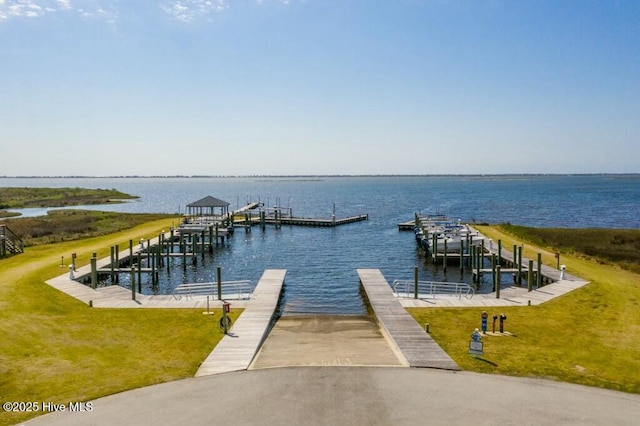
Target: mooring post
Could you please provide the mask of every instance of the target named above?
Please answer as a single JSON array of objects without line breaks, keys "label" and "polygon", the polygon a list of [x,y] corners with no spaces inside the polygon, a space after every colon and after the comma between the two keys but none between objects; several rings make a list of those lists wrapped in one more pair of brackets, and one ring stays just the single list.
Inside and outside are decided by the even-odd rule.
[{"label": "mooring post", "polygon": [[[138,267],[137,270],[138,278],[138,282],[141,282],[142,280],[142,257],[141,252],[138,252],[137,255],[137,263]],[[133,264],[133,258],[131,261],[132,261]]]},{"label": "mooring post", "polygon": [[542,286],[542,257],[541,253],[538,253],[537,258],[538,262],[537,271],[537,277],[536,282],[537,288],[543,287]]},{"label": "mooring post", "polygon": [[222,300],[222,285],[221,272],[221,268],[219,265],[217,268],[217,286],[218,300]]},{"label": "mooring post", "polygon": [[219,236],[219,225],[217,222],[215,225],[215,231],[216,247],[218,247],[219,241],[218,242]]},{"label": "mooring post", "polygon": [[534,274],[533,265],[533,260],[531,259],[529,259],[528,266],[528,279],[527,277],[528,285],[528,291],[530,292],[532,291],[533,281],[533,272]]},{"label": "mooring post", "polygon": [[110,263],[111,283],[115,283],[115,257],[114,251],[116,251],[112,245],[110,248]]},{"label": "mooring post", "polygon": [[465,240],[461,238],[460,241],[460,269],[461,275],[464,271],[464,256]]},{"label": "mooring post", "polygon": [[133,240],[130,239],[129,242],[129,257],[132,261],[133,257]]},{"label": "mooring post", "polygon": [[94,290],[97,286],[97,259],[95,255],[90,259],[91,265],[91,285]]},{"label": "mooring post", "polygon": [[157,256],[156,258],[157,245],[152,248],[150,246],[149,251],[151,256],[150,257],[151,277],[152,285],[155,285],[156,281],[155,282],[156,272],[156,266]]},{"label": "mooring post", "polygon": [[443,260],[443,271],[446,275],[447,269],[447,250],[448,252],[447,244],[447,240],[445,236],[444,241]]},{"label": "mooring post", "polygon": [[480,265],[484,266],[484,260],[485,246],[485,242],[484,238],[481,242],[480,259]]},{"label": "mooring post", "polygon": [[[117,243],[115,246],[115,262],[116,266],[119,270],[120,267],[119,250],[119,246]],[[115,281],[117,283],[119,283],[119,274],[120,273],[116,274]],[[75,270],[75,265],[74,268]]]},{"label": "mooring post", "polygon": [[496,298],[498,299],[500,298],[501,278],[501,267],[498,263],[498,265],[496,265],[496,290],[495,288],[496,294]]},{"label": "mooring post", "polygon": [[518,260],[518,267],[517,265],[518,271],[518,275],[517,279],[518,283],[518,286],[521,286],[522,274],[522,246],[518,246],[517,252]]},{"label": "mooring post", "polygon": [[187,267],[186,263],[187,247],[187,240],[182,237],[182,233],[181,236],[181,246],[183,262],[183,268],[186,272]]},{"label": "mooring post", "polygon": [[435,232],[432,236],[432,260],[434,264],[436,264],[437,258],[437,235]]},{"label": "mooring post", "polygon": [[209,225],[208,230],[208,240],[209,246],[208,244],[209,253],[213,253],[213,225]]},{"label": "mooring post", "polygon": [[205,235],[204,231],[205,230],[201,231],[201,244],[200,248],[201,258],[203,261],[205,257]]},{"label": "mooring post", "polygon": [[496,291],[496,274],[497,258],[495,253],[491,253],[491,259],[492,279],[492,287],[493,291]]},{"label": "mooring post", "polygon": [[131,273],[130,271],[131,277],[131,284],[132,296],[132,300],[136,301],[136,294],[135,290],[136,284],[136,265],[132,263],[131,266]]},{"label": "mooring post", "polygon": [[498,256],[497,260],[497,264],[500,265],[502,265],[502,243],[500,239],[498,241],[497,257]]},{"label": "mooring post", "polygon": [[417,299],[418,297],[418,291],[419,275],[418,266],[414,266],[414,299]]}]

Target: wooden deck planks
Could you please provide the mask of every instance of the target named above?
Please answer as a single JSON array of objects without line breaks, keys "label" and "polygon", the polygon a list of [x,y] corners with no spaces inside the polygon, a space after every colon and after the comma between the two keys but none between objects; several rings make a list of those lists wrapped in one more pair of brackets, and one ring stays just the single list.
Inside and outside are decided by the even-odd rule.
[{"label": "wooden deck planks", "polygon": [[405,310],[394,295],[387,281],[378,269],[358,269],[357,271],[362,285],[366,293],[371,306],[383,331],[398,353],[402,357],[405,364],[411,367],[424,367],[454,370],[460,370],[457,365],[439,346],[415,321]]},{"label": "wooden deck planks", "polygon": [[196,377],[249,369],[248,368],[264,340],[267,336],[270,325],[276,310],[284,282],[286,270],[265,270],[254,291],[254,296],[231,329],[230,334],[223,338],[199,368]]}]

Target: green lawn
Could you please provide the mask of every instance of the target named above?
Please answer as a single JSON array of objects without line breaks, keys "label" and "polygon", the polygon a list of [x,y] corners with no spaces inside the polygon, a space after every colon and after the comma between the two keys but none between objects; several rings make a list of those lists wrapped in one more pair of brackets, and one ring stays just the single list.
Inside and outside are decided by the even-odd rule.
[{"label": "green lawn", "polygon": [[[489,329],[492,315],[507,314],[506,329],[517,337],[496,337],[488,336],[484,338],[485,356],[477,358],[467,353],[469,338],[475,328],[480,328],[482,308],[454,309],[408,309],[420,325],[429,322],[431,335],[463,369],[480,372],[542,378],[595,386],[640,394],[640,275],[611,264],[603,264],[585,257],[561,253],[561,259],[569,272],[591,281],[587,286],[539,306],[532,306],[486,309],[490,316]],[[504,248],[522,241],[496,227],[482,227],[481,231],[495,240],[502,239]],[[551,249],[538,248],[527,241],[525,245],[525,256],[532,258],[537,252],[543,252],[543,262],[554,265],[553,251],[563,249],[558,246]]]},{"label": "green lawn", "polygon": [[[0,260],[0,322],[3,326],[3,335],[0,343],[0,401],[43,401],[59,403],[83,401],[142,386],[193,376],[202,362],[222,337],[216,323],[220,314],[219,309],[214,316],[202,315],[202,309],[169,310],[151,309],[103,309],[91,308],[48,286],[43,281],[65,272],[60,266],[61,256],[69,259],[72,252],[78,252],[78,265],[86,264],[94,251],[99,257],[108,256],[111,245],[119,244],[124,247],[132,239],[156,237],[162,229],[168,229],[175,217],[152,222],[108,236],[28,248],[25,253]],[[1,412],[0,424],[12,424],[28,419],[30,415]],[[232,310],[231,318],[236,319],[240,310]]]}]

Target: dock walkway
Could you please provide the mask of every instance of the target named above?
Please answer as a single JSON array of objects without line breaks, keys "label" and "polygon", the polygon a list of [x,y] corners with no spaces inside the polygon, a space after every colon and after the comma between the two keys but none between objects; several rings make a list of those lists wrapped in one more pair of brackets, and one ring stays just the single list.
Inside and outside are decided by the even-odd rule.
[{"label": "dock walkway", "polygon": [[369,303],[374,312],[382,330],[389,341],[405,364],[411,367],[423,367],[453,370],[460,370],[458,366],[449,356],[416,322],[406,311],[395,296],[387,281],[379,269],[357,269],[360,282],[365,291]]},{"label": "dock walkway", "polygon": [[247,370],[267,336],[275,314],[284,283],[286,270],[265,270],[254,291],[252,300],[247,304],[245,309],[230,331],[218,344],[202,364],[197,372],[196,377],[204,376],[235,371]]}]

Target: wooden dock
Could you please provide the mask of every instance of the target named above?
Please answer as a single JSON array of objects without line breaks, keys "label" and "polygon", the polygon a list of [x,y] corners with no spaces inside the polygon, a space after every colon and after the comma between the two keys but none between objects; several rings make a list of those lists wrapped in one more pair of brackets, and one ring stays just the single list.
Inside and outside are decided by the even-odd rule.
[{"label": "wooden dock", "polygon": [[197,372],[196,377],[248,369],[263,342],[267,336],[275,314],[284,283],[286,270],[265,270],[254,291],[252,300],[247,304],[245,309],[231,329],[229,334],[222,339],[202,364]]},{"label": "wooden dock", "polygon": [[[291,217],[285,216],[276,218],[272,216],[265,217],[263,220],[265,224],[278,226],[283,225],[314,227],[334,227],[346,224],[368,220],[368,214],[360,215],[342,218],[313,218]],[[261,224],[261,219],[258,217],[252,217],[247,221],[236,221],[233,226],[240,227],[252,226]]]},{"label": "wooden dock", "polygon": [[435,368],[451,370],[460,370],[458,366],[449,356],[416,322],[406,311],[394,295],[387,281],[378,269],[357,269],[361,285],[364,289],[370,306],[373,310],[383,332],[396,351],[400,358],[407,366]]}]

